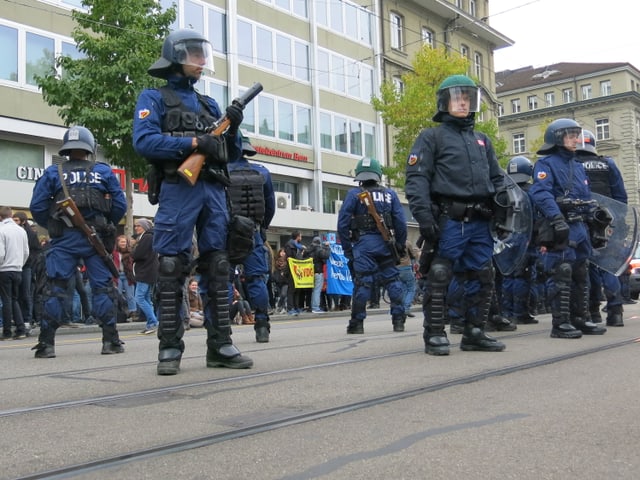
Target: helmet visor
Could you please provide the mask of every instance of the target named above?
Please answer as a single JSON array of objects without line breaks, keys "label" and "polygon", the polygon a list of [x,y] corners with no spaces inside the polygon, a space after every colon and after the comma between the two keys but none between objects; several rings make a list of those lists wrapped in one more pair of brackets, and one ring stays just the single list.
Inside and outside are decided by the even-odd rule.
[{"label": "helmet visor", "polygon": [[447,104],[442,103],[441,107],[447,110],[442,110],[454,116],[465,116],[473,112],[479,112],[480,108],[481,98],[480,89],[476,87],[464,86],[454,86],[446,89],[448,100]]},{"label": "helmet visor", "polygon": [[211,44],[208,41],[195,39],[178,42],[174,45],[174,59],[179,64],[195,68],[196,72],[201,69],[199,73],[210,76],[215,73],[213,59],[213,52]]},{"label": "helmet visor", "polygon": [[579,142],[577,148],[578,150],[590,152],[596,154],[595,140],[591,134],[587,130],[582,130],[579,138]]}]

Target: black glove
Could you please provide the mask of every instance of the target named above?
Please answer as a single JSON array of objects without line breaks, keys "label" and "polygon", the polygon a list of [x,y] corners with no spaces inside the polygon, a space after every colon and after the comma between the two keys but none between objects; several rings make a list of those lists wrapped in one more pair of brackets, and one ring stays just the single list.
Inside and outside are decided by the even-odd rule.
[{"label": "black glove", "polygon": [[569,226],[565,220],[563,215],[556,215],[551,220],[550,224],[553,228],[554,232],[554,243],[556,248],[563,248],[567,246],[569,237],[570,230]]},{"label": "black glove", "polygon": [[228,131],[229,134],[234,135],[237,133],[239,127],[242,122],[244,117],[242,108],[240,106],[233,104],[226,107],[226,116],[230,121],[230,125]]},{"label": "black glove", "polygon": [[205,134],[197,137],[197,150],[215,163],[226,163],[226,149],[224,143],[224,139],[217,135]]},{"label": "black glove", "polygon": [[432,245],[436,245],[439,239],[439,228],[436,222],[432,222],[424,226],[420,226],[419,232],[425,243]]}]

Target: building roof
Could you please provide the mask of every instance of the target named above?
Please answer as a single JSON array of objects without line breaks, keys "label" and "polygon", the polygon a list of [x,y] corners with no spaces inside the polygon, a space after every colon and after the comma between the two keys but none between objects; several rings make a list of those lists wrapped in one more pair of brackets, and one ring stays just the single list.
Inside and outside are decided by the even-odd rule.
[{"label": "building roof", "polygon": [[498,94],[514,90],[532,88],[553,82],[568,80],[578,76],[586,75],[627,66],[633,68],[629,63],[620,62],[612,63],[570,63],[564,62],[535,68],[531,66],[524,67],[514,70],[505,70],[496,73],[496,93]]}]

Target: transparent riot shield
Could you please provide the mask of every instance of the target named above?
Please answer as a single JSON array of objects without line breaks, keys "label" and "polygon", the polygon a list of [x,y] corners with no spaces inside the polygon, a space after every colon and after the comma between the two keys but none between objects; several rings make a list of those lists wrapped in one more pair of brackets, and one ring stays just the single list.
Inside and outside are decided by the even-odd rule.
[{"label": "transparent riot shield", "polygon": [[494,199],[496,210],[491,229],[494,242],[494,263],[503,275],[508,275],[514,272],[526,258],[527,250],[531,240],[533,225],[533,207],[527,193],[522,190],[509,176],[505,174],[504,189],[496,194]]},{"label": "transparent riot shield", "polygon": [[[592,193],[592,198],[598,202],[598,208],[595,218],[588,221],[592,243],[595,247],[589,261],[602,269],[617,276],[624,272],[638,244],[638,213],[637,208],[599,194]],[[599,217],[605,220],[599,221],[597,212],[601,212]],[[603,225],[606,220],[609,225]]]}]

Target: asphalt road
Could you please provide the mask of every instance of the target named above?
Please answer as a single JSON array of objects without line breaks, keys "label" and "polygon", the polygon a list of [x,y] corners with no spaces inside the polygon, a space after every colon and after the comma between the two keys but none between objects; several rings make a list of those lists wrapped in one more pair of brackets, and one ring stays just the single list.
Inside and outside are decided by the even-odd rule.
[{"label": "asphalt road", "polygon": [[453,349],[448,357],[429,357],[423,352],[421,314],[408,321],[405,333],[392,333],[390,317],[380,309],[365,321],[365,335],[345,335],[347,312],[274,320],[270,344],[256,344],[251,326],[234,326],[234,342],[256,362],[252,370],[206,369],[205,364],[205,331],[196,328],[185,333],[186,350],[179,376],[156,376],[157,338],[138,334],[142,324],[120,326],[127,352],[119,355],[100,356],[99,332],[94,327],[59,332],[55,359],[33,359],[34,339],[0,342],[0,424],[1,478],[163,479],[424,479],[428,478],[505,479],[636,479],[640,477],[640,384],[637,373],[640,357],[640,304],[626,307],[624,328],[612,328],[604,335],[571,340],[549,339],[550,315],[540,316],[541,324],[520,326],[516,332],[496,334],[508,345],[504,353],[461,352],[457,347],[460,336],[452,335]]}]

